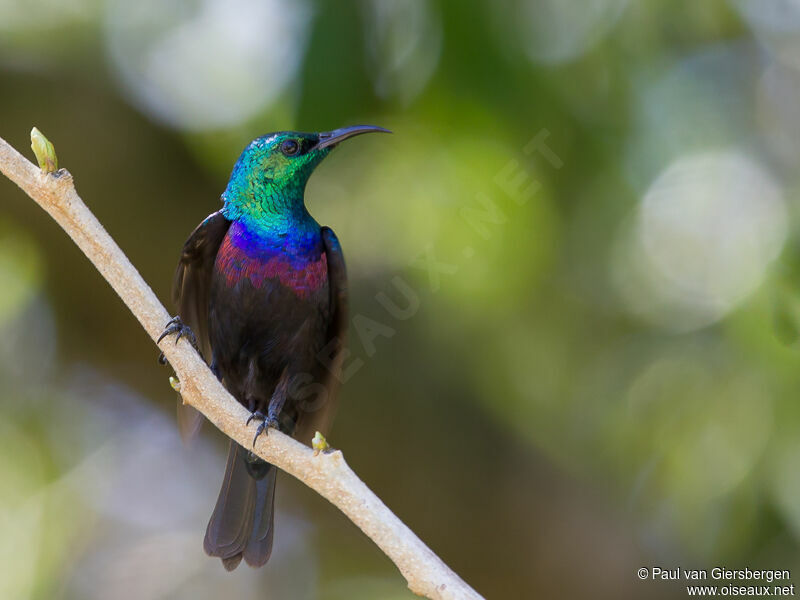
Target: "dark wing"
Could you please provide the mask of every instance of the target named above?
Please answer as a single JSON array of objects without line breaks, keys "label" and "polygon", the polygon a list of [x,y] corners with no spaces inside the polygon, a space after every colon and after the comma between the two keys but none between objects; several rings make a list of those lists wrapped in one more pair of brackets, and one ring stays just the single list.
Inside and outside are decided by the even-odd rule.
[{"label": "dark wing", "polygon": [[[202,353],[207,361],[212,357],[208,333],[208,306],[211,278],[218,250],[231,223],[218,211],[208,216],[192,233],[184,244],[180,260],[175,273],[172,292],[174,302],[178,309],[178,313],[184,323],[190,327],[195,334]],[[187,440],[197,432],[202,422],[202,415],[192,407],[178,403],[178,423],[182,439]]]},{"label": "dark wing", "polygon": [[185,324],[193,330],[206,360],[210,359],[211,353],[208,335],[208,304],[212,273],[218,250],[230,225],[229,221],[218,211],[208,216],[192,233],[184,244],[180,260],[175,273],[172,292],[174,302],[178,309],[178,313]]},{"label": "dark wing", "polygon": [[335,233],[329,227],[322,227],[321,234],[327,262],[330,296],[330,315],[324,349],[320,361],[320,371],[317,381],[323,384],[323,388],[312,405],[314,410],[303,415],[295,437],[308,445],[316,430],[327,434],[335,414],[338,388],[341,382],[341,371],[348,328],[348,293],[346,267],[342,250]]}]

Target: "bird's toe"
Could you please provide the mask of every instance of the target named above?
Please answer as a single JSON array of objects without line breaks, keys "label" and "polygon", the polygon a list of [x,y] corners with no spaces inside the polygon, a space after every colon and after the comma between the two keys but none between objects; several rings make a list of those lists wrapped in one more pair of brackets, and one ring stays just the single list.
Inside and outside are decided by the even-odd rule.
[{"label": "bird's toe", "polygon": [[[176,345],[183,336],[187,339],[195,350],[202,356],[195,334],[189,326],[182,322],[180,316],[174,316],[167,324],[156,342],[159,343],[166,337],[173,334],[177,334],[175,340]],[[159,355],[159,364],[165,364],[167,362],[163,352]]]}]

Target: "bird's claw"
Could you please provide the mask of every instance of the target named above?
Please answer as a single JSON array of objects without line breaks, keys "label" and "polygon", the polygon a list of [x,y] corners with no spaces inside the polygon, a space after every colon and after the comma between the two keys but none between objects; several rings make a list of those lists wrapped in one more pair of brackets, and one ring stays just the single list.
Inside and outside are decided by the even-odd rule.
[{"label": "bird's claw", "polygon": [[246,426],[250,426],[249,425],[254,419],[258,419],[262,421],[266,419],[265,415],[259,411],[253,411],[250,415],[246,421]]},{"label": "bird's claw", "polygon": [[[173,334],[177,334],[175,340],[176,345],[183,336],[187,339],[195,350],[202,356],[195,334],[190,327],[183,323],[179,316],[175,316],[168,322],[163,331],[157,340],[159,344],[166,336]],[[158,362],[166,365],[167,361],[163,352],[159,355]]]},{"label": "bird's claw", "polygon": [[261,421],[257,427],[253,441],[253,445],[254,447],[258,438],[262,433],[266,433],[268,436],[268,429],[271,428],[278,429],[279,423],[276,417],[265,415],[259,411],[254,411],[248,418],[245,425],[249,425],[251,421],[256,420],[256,419]]}]

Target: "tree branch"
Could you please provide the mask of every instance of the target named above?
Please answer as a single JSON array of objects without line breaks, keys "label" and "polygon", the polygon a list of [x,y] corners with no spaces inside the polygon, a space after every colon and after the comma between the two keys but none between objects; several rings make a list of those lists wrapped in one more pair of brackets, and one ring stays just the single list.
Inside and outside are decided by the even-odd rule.
[{"label": "tree branch", "polygon": [[[294,476],[328,500],[349,517],[397,566],[413,592],[435,600],[466,599],[481,599],[480,595],[461,579],[410,530],[357,476],[346,463],[340,451],[315,454],[310,448],[276,430],[271,430],[268,435],[260,436],[254,450],[257,455]],[[114,289],[155,342],[170,316],[143,278],[77,194],[70,174],[64,169],[48,175],[26,159],[0,137],[0,171],[15,183],[55,219]],[[184,403],[192,405],[225,434],[243,446],[249,448],[254,432],[245,425],[248,413],[223,387],[200,357],[185,339],[176,344],[167,338],[160,346],[180,380],[180,392]]]}]

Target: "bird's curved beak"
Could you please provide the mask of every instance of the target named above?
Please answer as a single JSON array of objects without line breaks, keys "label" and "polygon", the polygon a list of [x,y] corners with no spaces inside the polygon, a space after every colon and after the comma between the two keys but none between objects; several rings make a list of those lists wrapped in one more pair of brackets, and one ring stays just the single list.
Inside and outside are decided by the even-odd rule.
[{"label": "bird's curved beak", "polygon": [[340,142],[349,138],[366,133],[374,132],[393,133],[382,127],[367,125],[357,125],[354,126],[336,129],[328,132],[323,132],[319,134],[319,140],[314,149],[321,149],[334,146]]}]

